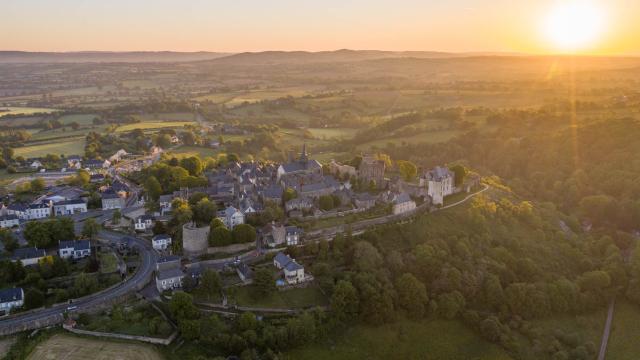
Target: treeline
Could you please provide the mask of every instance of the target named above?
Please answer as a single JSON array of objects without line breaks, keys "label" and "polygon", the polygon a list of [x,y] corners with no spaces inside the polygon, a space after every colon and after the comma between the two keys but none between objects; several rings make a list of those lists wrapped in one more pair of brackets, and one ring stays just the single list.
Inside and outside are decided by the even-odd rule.
[{"label": "treeline", "polygon": [[511,111],[487,118],[500,127],[492,134],[467,133],[443,144],[413,144],[383,148],[384,152],[395,158],[409,158],[425,168],[438,164],[464,159],[476,167],[498,175],[504,179],[515,192],[523,196],[557,204],[561,210],[572,214],[595,225],[628,231],[635,229],[640,221],[640,162],[635,160],[640,150],[640,121],[630,118],[572,124],[570,118],[541,112],[521,111]]}]

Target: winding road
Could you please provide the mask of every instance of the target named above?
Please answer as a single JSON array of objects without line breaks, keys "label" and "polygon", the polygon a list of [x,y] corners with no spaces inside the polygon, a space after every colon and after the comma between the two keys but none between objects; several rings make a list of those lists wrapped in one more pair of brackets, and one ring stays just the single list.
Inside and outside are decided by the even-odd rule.
[{"label": "winding road", "polygon": [[[84,312],[140,289],[149,282],[153,273],[157,259],[157,254],[151,247],[147,241],[132,236],[133,246],[138,249],[141,260],[141,264],[134,275],[128,278],[124,281],[107,289],[81,298],[76,299],[70,304],[65,303],[56,305],[50,308],[43,308],[8,316],[0,321],[0,335],[6,335],[18,332],[55,324],[63,321],[63,313],[67,311],[80,312]],[[119,242],[123,235],[117,233],[106,231],[100,231],[98,238],[111,243]]]}]

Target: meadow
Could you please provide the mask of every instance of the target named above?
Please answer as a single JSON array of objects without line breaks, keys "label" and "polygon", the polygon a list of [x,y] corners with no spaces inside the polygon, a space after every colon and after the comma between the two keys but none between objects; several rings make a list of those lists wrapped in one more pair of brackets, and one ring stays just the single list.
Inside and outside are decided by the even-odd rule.
[{"label": "meadow", "polygon": [[48,154],[54,154],[59,155],[64,154],[65,156],[72,155],[84,155],[85,137],[79,137],[71,139],[65,138],[64,140],[58,141],[47,141],[22,147],[15,148],[15,156],[22,156],[25,158],[42,157]]},{"label": "meadow", "polygon": [[123,342],[93,338],[80,337],[66,334],[56,334],[38,345],[25,360],[59,359],[74,360],[83,360],[87,359],[100,360],[112,360],[116,359],[129,360],[162,360],[164,357],[151,346],[138,343]]},{"label": "meadow", "polygon": [[58,110],[55,109],[47,108],[23,107],[8,107],[0,106],[0,118],[7,115],[30,115],[40,113],[50,113]]},{"label": "meadow", "polygon": [[347,329],[340,336],[331,338],[327,342],[292,351],[285,354],[285,359],[298,360],[318,360],[323,359],[346,360],[372,359],[370,360],[403,359],[460,360],[472,359],[479,360],[503,360],[512,359],[504,350],[497,345],[489,343],[459,322],[455,321],[437,320],[416,322],[408,320],[401,320],[394,323],[378,327],[364,326],[360,325]]}]

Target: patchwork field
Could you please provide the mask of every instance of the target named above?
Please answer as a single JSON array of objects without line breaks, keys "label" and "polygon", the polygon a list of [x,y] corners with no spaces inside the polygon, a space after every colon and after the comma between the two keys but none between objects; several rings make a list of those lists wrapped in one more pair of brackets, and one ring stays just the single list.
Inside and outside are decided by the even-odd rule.
[{"label": "patchwork field", "polygon": [[116,132],[126,132],[131,131],[135,129],[150,130],[154,129],[171,128],[180,128],[189,125],[196,124],[191,121],[145,121],[145,122],[129,124],[124,125],[117,128]]},{"label": "patchwork field", "polygon": [[84,338],[63,334],[57,334],[37,346],[33,352],[27,358],[27,360],[53,360],[57,359],[74,360],[83,360],[87,359],[98,360],[163,360],[162,355],[152,347],[147,345],[132,343],[109,341],[88,338]]},{"label": "patchwork field", "polygon": [[84,137],[80,137],[71,140],[67,140],[56,142],[51,141],[23,147],[15,148],[15,156],[22,156],[26,158],[46,156],[49,153],[58,155],[62,154],[69,155],[80,155],[84,154],[85,141]]},{"label": "patchwork field", "polygon": [[330,359],[334,360],[379,359],[418,359],[441,360],[503,360],[512,359],[504,350],[497,345],[487,342],[460,323],[455,321],[436,320],[427,322],[400,321],[393,324],[378,327],[358,326],[348,330],[338,339],[306,348],[288,352],[283,358],[293,360],[311,360]]},{"label": "patchwork field", "polygon": [[49,113],[57,110],[56,109],[44,108],[20,107],[0,107],[0,117],[7,115],[29,115],[37,113]]}]

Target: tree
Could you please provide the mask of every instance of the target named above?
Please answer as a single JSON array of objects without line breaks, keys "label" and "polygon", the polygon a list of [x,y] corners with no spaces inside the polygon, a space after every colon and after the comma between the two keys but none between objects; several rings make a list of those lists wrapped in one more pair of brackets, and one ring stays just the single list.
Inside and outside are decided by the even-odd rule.
[{"label": "tree", "polygon": [[117,225],[118,224],[119,224],[122,217],[122,215],[120,209],[115,209],[112,215],[112,223]]},{"label": "tree", "polygon": [[323,195],[319,197],[319,206],[321,210],[326,211],[333,209],[335,206],[334,202],[334,198],[330,195]]},{"label": "tree", "polygon": [[256,231],[254,227],[248,224],[239,224],[234,226],[232,231],[233,243],[246,243],[255,242],[256,238]]},{"label": "tree", "polygon": [[396,288],[398,295],[398,305],[405,310],[414,318],[420,318],[424,316],[425,312],[425,308],[428,303],[428,298],[425,285],[416,278],[411,273],[405,273],[396,281]]},{"label": "tree", "polygon": [[185,199],[177,198],[172,201],[172,213],[173,217],[172,222],[180,226],[190,221],[191,221],[193,215],[192,211],[189,206],[188,202]]},{"label": "tree", "polygon": [[19,247],[19,244],[17,240],[13,234],[9,229],[0,228],[0,240],[3,244],[4,248],[7,252],[12,252],[17,248]]},{"label": "tree", "polygon": [[44,222],[29,222],[25,224],[24,234],[25,238],[31,247],[32,246],[41,248],[45,248],[49,246],[51,242],[50,238],[50,234],[46,225]]},{"label": "tree", "polygon": [[256,295],[259,297],[266,297],[272,293],[276,290],[273,276],[270,270],[266,268],[259,268],[255,273],[254,279],[254,283],[256,291]]},{"label": "tree", "polygon": [[198,176],[202,173],[203,169],[203,165],[201,161],[198,157],[192,156],[193,157],[184,158],[180,160],[180,166],[186,170],[188,171],[191,176]]},{"label": "tree", "polygon": [[484,320],[480,324],[480,330],[483,337],[492,342],[495,342],[499,340],[501,332],[501,325],[499,319],[494,316],[490,316]]},{"label": "tree", "polygon": [[203,226],[210,223],[215,216],[216,212],[216,205],[207,198],[203,198],[194,206],[192,207],[193,217],[193,221],[195,221],[198,226]]},{"label": "tree", "polygon": [[35,288],[30,288],[25,294],[24,305],[26,309],[31,309],[38,308],[44,305],[45,297],[43,293],[39,290]]},{"label": "tree", "polygon": [[193,303],[193,299],[191,295],[181,291],[179,291],[174,293],[169,304],[169,308],[172,315],[178,322],[185,320],[195,319],[199,316],[199,312]]},{"label": "tree", "polygon": [[210,230],[209,238],[208,239],[209,245],[216,247],[223,246],[231,245],[233,242],[232,233],[227,228],[223,226],[219,226]]},{"label": "tree", "polygon": [[378,251],[371,243],[364,241],[358,241],[354,246],[353,254],[353,258],[354,264],[356,269],[360,271],[365,272],[373,271],[379,269],[383,262],[382,257]]},{"label": "tree", "polygon": [[411,181],[416,177],[417,173],[417,169],[416,165],[409,161],[402,160],[398,160],[397,162],[398,168],[402,177],[407,181]]},{"label": "tree", "polygon": [[466,177],[468,173],[468,170],[463,166],[458,164],[449,168],[454,174],[455,184],[456,188],[463,184]]},{"label": "tree", "polygon": [[99,288],[97,280],[95,276],[91,276],[84,273],[82,273],[78,276],[77,276],[74,282],[74,290],[76,297],[80,297],[94,292]]},{"label": "tree", "polygon": [[78,171],[75,176],[71,177],[72,178],[68,181],[71,185],[84,187],[90,183],[90,174],[85,170],[78,170]]},{"label": "tree", "polygon": [[153,201],[157,201],[160,196],[163,192],[161,184],[155,176],[151,175],[146,180],[144,184],[144,187],[146,191],[149,196]]},{"label": "tree", "polygon": [[225,227],[225,226],[222,220],[218,218],[213,218],[210,225],[210,229],[212,230],[218,227]]},{"label": "tree", "polygon": [[203,272],[200,282],[200,286],[203,292],[207,297],[210,300],[212,296],[214,296],[220,292],[222,288],[222,283],[217,271],[208,269]]},{"label": "tree", "polygon": [[458,291],[454,291],[449,293],[440,294],[437,301],[439,313],[446,319],[453,319],[464,309],[465,305],[465,300],[462,294]]},{"label": "tree", "polygon": [[46,185],[45,181],[42,178],[38,177],[30,181],[31,185],[31,188],[32,192],[37,193],[39,193],[43,191]]},{"label": "tree", "polygon": [[162,148],[166,148],[170,147],[172,143],[171,140],[171,136],[167,134],[160,134],[156,136],[155,141],[156,146],[158,146]]},{"label": "tree", "polygon": [[241,314],[238,320],[238,327],[240,331],[255,330],[256,330],[258,326],[258,322],[256,316],[251,312],[245,312]]},{"label": "tree", "polygon": [[351,282],[344,280],[340,280],[336,285],[330,300],[331,308],[335,320],[340,323],[345,324],[355,319],[358,316],[359,300],[358,294]]},{"label": "tree", "polygon": [[82,236],[89,239],[93,240],[97,235],[100,229],[100,225],[98,223],[95,219],[96,218],[88,218],[84,223],[82,231]]}]

